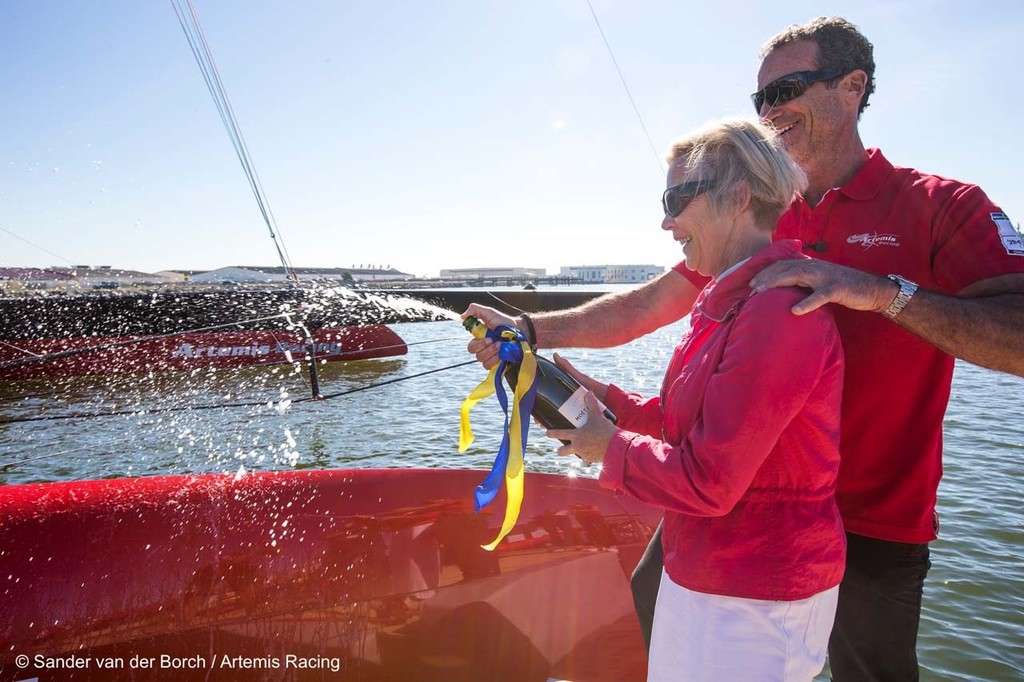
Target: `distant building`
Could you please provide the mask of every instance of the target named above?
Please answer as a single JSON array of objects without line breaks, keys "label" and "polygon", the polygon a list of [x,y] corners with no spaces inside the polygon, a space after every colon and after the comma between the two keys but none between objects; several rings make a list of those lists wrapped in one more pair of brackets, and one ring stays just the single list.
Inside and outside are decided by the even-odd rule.
[{"label": "distant building", "polygon": [[[408,281],[416,278],[415,275],[402,272],[390,266],[382,266],[375,268],[371,267],[363,268],[351,268],[345,269],[355,281]],[[301,269],[297,269],[300,278],[303,277]]]},{"label": "distant building", "polygon": [[19,291],[40,289],[51,290],[67,290],[77,288],[77,283],[74,277],[65,272],[59,272],[53,269],[27,268],[0,268],[0,291],[15,293]]},{"label": "distant building", "polygon": [[[188,282],[195,284],[235,284],[287,282],[290,276],[283,266],[270,267],[254,266],[230,266],[205,272],[187,272]],[[415,277],[389,266],[373,268],[307,268],[299,267],[293,269],[300,281],[317,282],[349,283],[363,281],[406,281]]]},{"label": "distant building", "polygon": [[530,268],[513,267],[509,268],[476,268],[454,269],[444,269],[440,271],[440,279],[445,280],[468,280],[491,279],[533,279],[546,277],[546,270],[542,268]]},{"label": "distant building", "polygon": [[154,274],[166,283],[171,284],[178,284],[187,283],[190,275],[191,274],[187,271],[166,270],[168,271],[161,271]]},{"label": "distant building", "polygon": [[559,273],[563,276],[579,279],[586,283],[616,284],[621,283],[640,283],[648,281],[663,273],[665,269],[661,266],[651,265],[595,265],[593,266],[570,266],[561,268]]},{"label": "distant building", "polygon": [[[163,271],[155,274],[103,266],[76,265],[71,267],[33,268],[0,268],[0,291],[11,293],[28,290],[65,290],[116,289],[146,285],[201,285],[286,283],[288,275],[283,267],[231,266],[208,271],[176,270]],[[344,284],[366,281],[408,281],[416,278],[391,267],[380,266],[361,268],[294,268],[301,282],[330,282]]]},{"label": "distant building", "polygon": [[56,272],[68,274],[82,289],[112,289],[129,286],[162,284],[167,283],[166,279],[158,275],[139,271],[118,269],[108,266],[75,265],[70,267],[55,267],[50,269]]},{"label": "distant building", "polygon": [[189,272],[186,280],[188,284],[236,284],[265,283],[277,281],[284,281],[286,277],[263,272],[259,269],[236,266],[229,266],[208,271],[196,272]]}]

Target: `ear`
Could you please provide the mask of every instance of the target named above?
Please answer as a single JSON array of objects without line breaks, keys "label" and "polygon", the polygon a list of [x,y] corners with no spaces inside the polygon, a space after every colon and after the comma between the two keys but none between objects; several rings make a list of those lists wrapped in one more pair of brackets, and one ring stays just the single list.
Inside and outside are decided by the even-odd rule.
[{"label": "ear", "polygon": [[859,109],[861,101],[865,95],[866,87],[868,78],[866,72],[860,69],[856,69],[847,74],[843,79],[842,84],[844,96]]},{"label": "ear", "polygon": [[748,183],[741,181],[735,184],[731,191],[731,196],[732,204],[730,211],[733,217],[737,217],[745,212],[750,206],[752,196],[752,192]]}]

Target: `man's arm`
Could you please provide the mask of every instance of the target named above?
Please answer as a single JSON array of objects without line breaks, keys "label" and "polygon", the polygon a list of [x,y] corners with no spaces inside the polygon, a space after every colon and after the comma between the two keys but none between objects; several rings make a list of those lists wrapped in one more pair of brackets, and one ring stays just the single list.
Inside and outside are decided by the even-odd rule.
[{"label": "man's arm", "polygon": [[535,327],[538,347],[550,348],[579,347],[594,348],[606,348],[624,344],[680,319],[688,314],[699,292],[697,287],[676,271],[671,270],[636,288],[603,296],[571,309],[530,315]]},{"label": "man's arm", "polygon": [[[1024,274],[1008,274],[978,281],[964,288],[954,296],[919,289],[894,322],[953,356],[984,367],[1024,377]],[[887,278],[819,260],[792,260],[774,263],[753,278],[751,284],[755,291],[782,286],[799,286],[812,289],[813,293],[792,308],[795,314],[803,314],[831,302],[853,309],[881,313],[892,303],[899,291],[899,286]]]},{"label": "man's arm", "polygon": [[[551,348],[577,347],[604,348],[623,344],[682,318],[689,312],[699,292],[698,287],[674,270],[670,271],[636,288],[603,296],[575,308],[531,315],[538,347]],[[461,317],[475,316],[491,328],[503,324],[515,325],[526,334],[522,320],[507,316],[492,308],[472,303]],[[487,368],[497,364],[498,345],[488,338],[471,340],[467,349]]]},{"label": "man's arm", "polygon": [[919,290],[896,319],[896,323],[932,343],[945,352],[974,364],[1024,377],[1024,274],[1001,276],[976,282],[960,291],[955,297]]}]

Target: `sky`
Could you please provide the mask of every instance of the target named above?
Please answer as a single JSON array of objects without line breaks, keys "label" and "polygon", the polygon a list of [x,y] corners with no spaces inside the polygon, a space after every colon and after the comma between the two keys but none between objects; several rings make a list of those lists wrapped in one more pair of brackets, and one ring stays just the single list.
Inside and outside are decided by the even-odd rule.
[{"label": "sky", "polygon": [[[877,90],[859,125],[865,145],[881,148],[891,162],[979,184],[1016,224],[1024,219],[1024,194],[1019,187],[1024,141],[1019,122],[1024,108],[1024,4],[1013,0],[803,1],[791,2],[588,0],[192,0],[290,261],[297,267],[391,267],[419,276],[438,276],[440,269],[486,267],[558,268],[571,265],[644,264],[670,266],[682,259],[678,245],[660,227],[664,172],[660,156],[674,138],[714,118],[750,114],[761,43],[786,26],[824,14],[845,16],[875,44]],[[272,239],[169,0],[0,0],[0,267],[100,265],[151,272],[173,269],[205,270],[234,265],[280,265]],[[614,63],[591,12],[592,6],[614,55]]]}]

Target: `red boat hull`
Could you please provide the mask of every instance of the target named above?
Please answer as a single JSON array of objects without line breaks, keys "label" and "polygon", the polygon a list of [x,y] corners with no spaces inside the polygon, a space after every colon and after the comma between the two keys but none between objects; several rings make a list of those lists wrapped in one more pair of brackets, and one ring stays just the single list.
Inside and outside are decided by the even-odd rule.
[{"label": "red boat hull", "polygon": [[645,656],[629,593],[628,577],[660,516],[653,510],[601,490],[593,480],[529,473],[520,522],[493,554],[479,547],[497,534],[505,504],[500,498],[479,516],[472,511],[471,493],[485,472],[466,470],[330,470],[221,476],[163,477],[9,486],[0,491],[0,680],[83,680],[137,679],[435,681],[545,682],[549,678],[597,682],[636,682],[646,678]]},{"label": "red boat hull", "polygon": [[[88,375],[103,375],[142,372],[186,371],[201,368],[236,368],[280,364],[303,360],[307,354],[306,344],[299,334],[286,331],[220,331],[192,333],[146,339],[78,337],[3,341],[0,345],[0,381]],[[384,324],[320,328],[312,333],[316,358],[325,361],[347,361],[399,356],[407,353],[408,347],[398,334]],[[24,362],[36,356],[51,356],[46,361]]]}]

